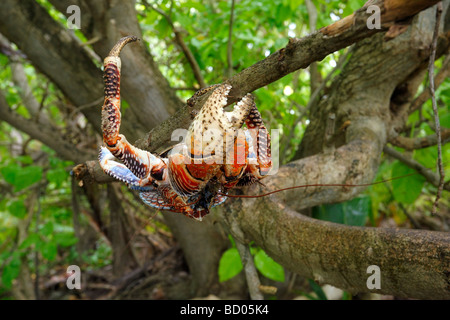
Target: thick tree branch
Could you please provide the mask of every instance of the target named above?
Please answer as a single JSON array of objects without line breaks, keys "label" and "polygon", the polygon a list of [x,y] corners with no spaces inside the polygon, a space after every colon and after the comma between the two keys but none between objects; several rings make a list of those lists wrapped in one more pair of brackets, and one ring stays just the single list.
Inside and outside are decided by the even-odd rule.
[{"label": "thick tree branch", "polygon": [[[437,144],[437,138],[435,134],[422,137],[410,138],[403,136],[398,136],[389,140],[390,143],[398,147],[403,148],[407,150],[412,150],[426,148]],[[442,140],[443,144],[450,142],[450,129],[444,129],[442,132]]]},{"label": "thick tree branch", "polygon": [[[134,126],[133,131],[147,130],[154,127],[174,113],[182,104],[170,87],[168,82],[162,75],[149,52],[144,39],[139,43],[133,44],[121,53],[122,59],[122,81],[121,90],[123,94],[123,98],[130,106],[127,122]],[[83,0],[51,0],[50,2],[64,15],[69,15],[66,10],[69,5],[75,4],[79,5],[82,11],[81,30],[88,39],[99,39],[92,43],[92,47],[101,58],[105,58],[118,39],[124,36],[133,35],[142,39],[142,34],[135,8],[135,0],[99,0],[95,1]],[[140,131],[128,137],[130,141],[134,141]]]},{"label": "thick tree branch", "polygon": [[[450,299],[449,281],[450,267],[450,238],[447,233],[399,229],[369,228],[352,227],[311,219],[282,204],[275,197],[264,201],[235,203],[242,206],[244,210],[238,210],[241,226],[249,237],[262,247],[274,259],[290,270],[323,284],[328,283],[352,292],[370,292],[391,294],[396,296],[429,299]],[[368,277],[367,268],[373,264],[381,268],[381,290],[368,290],[366,283]]]},{"label": "thick tree branch", "polygon": [[82,163],[92,158],[93,154],[83,150],[74,149],[74,145],[66,141],[61,137],[50,127],[43,126],[31,120],[26,119],[11,110],[2,92],[0,90],[0,119],[8,123],[17,129],[27,134],[34,139],[38,140],[50,147],[63,159],[70,160],[76,163]]}]

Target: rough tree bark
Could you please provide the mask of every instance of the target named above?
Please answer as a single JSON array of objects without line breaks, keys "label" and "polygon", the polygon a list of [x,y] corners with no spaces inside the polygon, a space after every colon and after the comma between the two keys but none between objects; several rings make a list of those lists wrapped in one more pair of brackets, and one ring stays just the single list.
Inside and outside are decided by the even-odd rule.
[{"label": "rough tree bark", "polygon": [[[223,243],[222,234],[213,227],[214,220],[238,221],[247,239],[253,239],[274,258],[293,271],[325,283],[330,283],[352,291],[368,291],[365,282],[367,265],[378,264],[385,276],[381,292],[404,296],[431,298],[450,298],[449,279],[450,244],[448,235],[438,232],[387,230],[368,228],[353,228],[310,219],[298,214],[297,210],[323,203],[351,199],[363,188],[336,189],[311,187],[272,196],[262,200],[233,200],[200,224],[173,214],[165,215],[175,235],[180,241],[194,279],[194,293],[204,294],[216,280],[208,274],[214,273]],[[423,48],[409,38],[415,33],[411,29],[408,34],[386,43],[381,36],[372,38],[360,45],[343,73],[332,86],[330,98],[323,100],[312,117],[312,122],[298,155],[299,157],[310,156],[282,167],[277,175],[265,180],[267,187],[263,190],[256,186],[248,190],[251,195],[293,185],[320,183],[342,183],[353,184],[370,182],[375,174],[382,149],[388,138],[395,134],[391,129],[404,122],[402,87],[414,93],[428,55],[425,32]],[[57,29],[50,21],[28,14],[38,10],[36,3],[29,1],[17,2],[6,0],[0,13],[0,31],[12,41],[72,99],[80,99],[68,89],[77,86],[80,95],[89,95],[76,105],[86,104],[96,99],[102,81],[98,70],[85,58],[86,54],[75,42],[67,40],[66,31],[60,25]],[[286,47],[229,79],[234,89],[231,96],[240,97],[326,56],[331,53],[379,32],[385,31],[399,21],[403,21],[439,1],[374,0],[367,3],[379,5],[382,9],[383,30],[368,30],[365,23],[367,16],[364,8],[352,15],[304,39],[292,39]],[[185,106],[171,118],[150,133],[131,137],[141,137],[137,145],[152,151],[167,142],[173,129],[187,126],[191,118],[191,109]],[[321,152],[323,133],[319,129],[330,112],[336,113],[338,124],[350,119],[351,124],[345,133],[337,133],[326,153]],[[114,7],[96,7],[80,2],[91,15],[89,26],[95,25],[101,10],[106,10],[109,17],[121,21]],[[59,67],[66,67],[72,81],[66,81],[53,72],[48,60],[59,62]],[[96,110],[84,109],[85,116],[95,125],[101,120]],[[132,116],[124,119],[124,130],[127,135],[135,123]],[[53,37],[51,42],[45,37],[42,26],[49,26]],[[100,27],[109,20],[101,20],[97,26],[102,38],[109,35]],[[444,33],[440,48],[448,47],[448,33]],[[11,32],[19,27],[27,30],[27,38],[20,32]],[[39,49],[36,53],[32,37],[46,45],[36,44]],[[58,46],[71,49],[59,56]],[[138,115],[144,105],[132,105]],[[424,22],[426,27],[434,23],[429,16]],[[116,36],[121,33],[112,26],[111,35]],[[124,91],[141,89],[127,87],[124,80]],[[372,56],[375,60],[367,61],[365,55]],[[93,72],[81,72],[80,66]],[[134,60],[128,54],[123,60]],[[104,56],[100,43],[99,55]],[[385,59],[378,61],[377,53]],[[68,66],[64,59],[71,61],[72,65]],[[133,53],[140,56],[146,55],[138,52]]]}]

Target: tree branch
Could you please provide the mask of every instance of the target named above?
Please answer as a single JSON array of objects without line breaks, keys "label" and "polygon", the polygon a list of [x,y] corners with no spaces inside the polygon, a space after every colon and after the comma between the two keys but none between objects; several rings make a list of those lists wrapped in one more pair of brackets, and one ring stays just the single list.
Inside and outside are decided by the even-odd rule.
[{"label": "tree branch", "polygon": [[231,0],[231,4],[230,15],[228,32],[227,51],[227,75],[226,73],[227,78],[231,78],[233,73],[232,52],[232,44],[233,26],[234,18],[235,4],[235,0]]},{"label": "tree branch", "polygon": [[[423,299],[450,299],[450,291],[448,287],[450,259],[450,240],[448,233],[400,229],[350,227],[328,222],[315,220],[302,215],[295,210],[280,203],[275,197],[261,201],[243,201],[238,204],[243,207],[237,211],[241,226],[246,234],[266,251],[275,260],[290,270],[302,276],[313,279],[320,284],[330,284],[353,293],[362,292],[384,293],[401,297],[409,297]],[[366,283],[368,277],[367,268],[372,265],[380,266],[381,273],[381,290],[368,290]]]},{"label": "tree branch", "polygon": [[429,76],[431,97],[432,101],[432,105],[434,116],[435,128],[437,144],[438,155],[437,156],[437,162],[440,179],[439,180],[438,188],[435,201],[434,201],[432,209],[432,214],[435,214],[437,209],[438,203],[441,196],[444,185],[445,173],[442,158],[442,145],[441,130],[437,105],[435,93],[434,72],[434,66],[436,57],[437,43],[439,33],[439,29],[442,12],[443,11],[442,2],[438,2],[436,9],[436,18],[430,57],[428,70]]},{"label": "tree branch", "polygon": [[208,86],[205,82],[199,66],[194,56],[189,48],[184,41],[182,33],[182,29],[176,27],[173,22],[170,16],[168,15],[162,10],[158,8],[152,4],[150,4],[146,1],[144,1],[144,5],[148,7],[157,12],[164,17],[171,27],[174,33],[175,37],[175,41],[181,49],[189,64],[190,65],[195,78],[199,84],[201,89]]},{"label": "tree branch", "polygon": [[[435,134],[434,134],[423,137],[410,138],[403,136],[398,136],[389,140],[392,145],[411,151],[412,150],[426,148],[437,144],[437,138]],[[442,132],[442,141],[444,144],[450,141],[450,129],[444,129]]]},{"label": "tree branch", "polygon": [[75,149],[74,145],[66,141],[61,137],[50,127],[43,126],[33,121],[24,118],[11,110],[1,90],[0,91],[0,119],[1,119],[17,129],[27,134],[34,139],[38,140],[50,147],[63,159],[70,160],[76,163],[81,163],[86,161],[94,156],[93,154],[85,150],[81,150]]},{"label": "tree branch", "polygon": [[[434,79],[434,83],[437,89],[450,74],[450,54],[448,54],[445,59],[443,63],[441,68],[437,74]],[[419,96],[414,99],[409,108],[409,113],[412,113],[420,108],[425,102],[431,98],[431,92],[429,87],[426,87]]]},{"label": "tree branch", "polygon": [[[424,176],[427,181],[433,185],[437,187],[440,185],[440,180],[439,175],[433,172],[432,170],[425,167],[411,158],[405,156],[401,153],[393,149],[388,147],[384,147],[383,151],[388,155],[400,161],[409,167],[415,170],[423,176]],[[450,186],[446,185],[445,188],[448,191],[450,191]]]}]

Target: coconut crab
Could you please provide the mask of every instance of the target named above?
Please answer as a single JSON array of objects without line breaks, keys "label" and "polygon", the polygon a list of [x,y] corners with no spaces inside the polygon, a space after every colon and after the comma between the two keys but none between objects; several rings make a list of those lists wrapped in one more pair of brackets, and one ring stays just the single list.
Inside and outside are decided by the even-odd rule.
[{"label": "coconut crab", "polygon": [[[251,94],[246,95],[236,103],[233,110],[229,112],[224,110],[232,86],[228,84],[215,85],[198,91],[187,103],[192,103],[198,97],[210,91],[210,95],[188,129],[185,142],[178,145],[165,157],[158,156],[134,146],[127,141],[124,135],[119,134],[121,120],[120,105],[120,75],[121,61],[118,55],[127,43],[138,40],[133,35],[119,40],[104,61],[105,98],[102,110],[102,127],[104,147],[100,150],[99,161],[104,172],[125,183],[131,188],[140,191],[140,198],[148,205],[158,209],[181,213],[191,218],[201,220],[211,208],[224,202],[229,189],[249,185],[258,181],[268,174],[272,166],[270,150],[270,137]],[[243,130],[244,123],[247,128]]]}]

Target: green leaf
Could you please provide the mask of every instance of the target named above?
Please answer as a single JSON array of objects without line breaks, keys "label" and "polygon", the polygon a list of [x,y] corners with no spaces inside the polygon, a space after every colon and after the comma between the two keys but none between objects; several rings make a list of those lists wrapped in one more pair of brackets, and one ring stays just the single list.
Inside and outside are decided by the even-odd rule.
[{"label": "green leaf", "polygon": [[226,281],[232,278],[238,274],[242,271],[243,267],[240,256],[238,252],[237,248],[231,248],[226,250],[222,256],[219,262],[219,267],[218,271],[219,277],[219,281],[222,282]]},{"label": "green leaf", "polygon": [[10,212],[10,214],[20,219],[26,218],[25,217],[27,213],[27,210],[23,200],[15,200],[17,201],[13,201],[8,207],[8,211]]},{"label": "green leaf", "polygon": [[20,272],[20,268],[21,264],[20,255],[16,254],[15,254],[11,260],[4,268],[2,274],[2,280],[3,286],[9,289],[12,287],[12,281],[17,278]]},{"label": "green leaf", "polygon": [[[399,179],[391,181],[393,194],[396,201],[407,204],[412,204],[418,198],[422,191],[424,185],[425,179],[422,175],[417,174]],[[392,174],[392,178],[404,176],[416,172],[412,169],[400,162],[398,162],[393,165]]]},{"label": "green leaf", "polygon": [[21,167],[15,164],[0,168],[0,172],[4,177],[6,182],[15,186],[14,191],[16,192],[21,190],[41,180],[42,179],[43,171],[41,167],[37,166],[29,166]]},{"label": "green leaf", "polygon": [[15,191],[18,191],[26,188],[41,180],[43,175],[43,171],[41,167],[37,166],[28,166],[21,168],[21,169],[16,175],[16,179],[14,184],[15,186]]},{"label": "green leaf", "polygon": [[73,245],[77,243],[78,242],[78,238],[75,237],[74,233],[66,232],[62,232],[64,233],[59,233],[55,234],[55,238],[54,239],[57,244],[62,246],[63,247],[68,247]]},{"label": "green leaf", "polygon": [[275,281],[284,282],[285,278],[285,275],[283,267],[277,263],[262,250],[260,250],[255,256],[254,261],[255,259],[255,265],[258,270],[266,277],[270,279]]},{"label": "green leaf", "polygon": [[45,236],[50,236],[53,232],[54,228],[53,223],[52,221],[48,221],[40,230],[39,233]]},{"label": "green leaf", "polygon": [[16,164],[13,164],[0,168],[0,172],[3,176],[6,182],[12,185],[14,185],[14,184],[16,177],[16,173],[20,170],[20,166],[19,166]]},{"label": "green leaf", "polygon": [[50,182],[51,182],[55,183],[57,188],[61,187],[62,183],[68,178],[68,173],[62,168],[56,168],[58,169],[49,170],[46,175],[47,180]]},{"label": "green leaf", "polygon": [[29,247],[34,244],[37,244],[40,240],[38,234],[34,233],[30,234],[29,234],[25,240],[23,240],[19,247],[20,250],[23,250]]},{"label": "green leaf", "polygon": [[46,259],[50,261],[52,261],[56,258],[57,252],[57,246],[55,242],[51,241],[49,241],[43,245],[40,251],[41,251],[42,256]]},{"label": "green leaf", "polygon": [[161,18],[155,27],[155,28],[159,33],[161,38],[163,38],[171,35],[172,30],[168,22],[165,18]]}]

